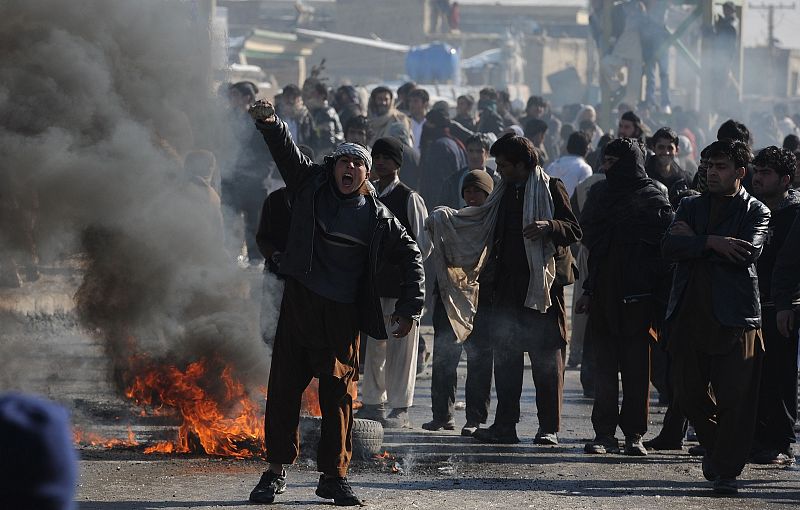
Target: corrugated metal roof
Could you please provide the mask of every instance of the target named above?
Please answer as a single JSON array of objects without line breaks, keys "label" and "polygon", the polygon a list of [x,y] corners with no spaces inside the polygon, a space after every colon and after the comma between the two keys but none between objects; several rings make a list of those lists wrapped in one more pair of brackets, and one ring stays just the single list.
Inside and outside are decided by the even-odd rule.
[{"label": "corrugated metal roof", "polygon": [[459,4],[466,5],[496,5],[501,6],[505,5],[512,6],[523,6],[527,5],[534,6],[548,6],[559,7],[566,6],[583,7],[588,8],[589,4],[589,0],[459,0]]}]

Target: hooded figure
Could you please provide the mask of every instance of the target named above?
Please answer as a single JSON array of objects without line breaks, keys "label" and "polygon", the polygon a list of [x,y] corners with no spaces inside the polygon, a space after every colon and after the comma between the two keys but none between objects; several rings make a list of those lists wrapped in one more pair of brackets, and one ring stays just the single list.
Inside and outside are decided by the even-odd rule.
[{"label": "hooded figure", "polygon": [[[639,215],[642,211],[660,211],[670,205],[663,188],[658,186],[655,181],[648,177],[644,167],[644,155],[638,141],[633,139],[617,139],[607,145],[604,154],[605,159],[613,158],[615,162],[605,170],[606,180],[598,183],[590,190],[581,218],[581,223],[584,227],[583,243],[599,255],[601,250],[606,253],[610,244],[609,235],[620,235],[630,240],[645,236],[648,240],[652,240],[653,223]],[[658,226],[654,231],[663,233]]]},{"label": "hooded figure", "polygon": [[[669,271],[660,254],[660,242],[675,215],[665,194],[647,175],[644,168],[644,158],[639,141],[632,139],[617,139],[608,144],[604,156],[605,180],[592,186],[582,214],[583,244],[589,249],[588,265],[589,273],[584,284],[584,295],[576,305],[577,313],[589,312],[588,330],[595,361],[595,398],[592,417],[596,440],[586,445],[585,453],[606,453],[620,450],[614,434],[619,424],[625,436],[625,454],[637,456],[647,455],[641,439],[647,429],[649,397],[649,364],[651,332],[659,317],[663,317],[663,292],[668,288]],[[624,390],[622,409],[618,408],[618,375],[621,371]]]}]

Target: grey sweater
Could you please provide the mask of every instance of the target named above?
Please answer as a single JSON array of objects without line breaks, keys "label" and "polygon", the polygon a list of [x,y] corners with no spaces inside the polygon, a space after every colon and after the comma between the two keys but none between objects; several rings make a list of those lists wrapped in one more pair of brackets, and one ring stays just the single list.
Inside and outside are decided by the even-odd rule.
[{"label": "grey sweater", "polygon": [[312,291],[330,300],[343,303],[356,303],[359,284],[367,269],[368,249],[371,231],[371,213],[368,203],[362,195],[351,197],[343,197],[335,192],[331,186],[323,186],[317,195],[315,205],[315,225],[311,271],[291,275]]}]

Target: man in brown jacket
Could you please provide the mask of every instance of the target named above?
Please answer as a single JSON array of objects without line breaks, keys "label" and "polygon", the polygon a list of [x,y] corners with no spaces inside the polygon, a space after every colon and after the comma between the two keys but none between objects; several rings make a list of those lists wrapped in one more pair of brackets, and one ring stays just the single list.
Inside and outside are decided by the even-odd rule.
[{"label": "man in brown jacket", "polygon": [[[492,317],[494,336],[494,371],[498,404],[493,425],[486,429],[479,429],[472,435],[477,441],[493,443],[517,443],[516,425],[520,417],[520,401],[524,370],[524,354],[530,358],[536,391],[536,399],[539,428],[534,441],[538,444],[557,444],[563,391],[563,375],[566,345],[563,283],[553,280],[545,290],[550,304],[534,310],[530,305],[531,285],[543,286],[544,282],[534,282],[526,243],[539,241],[556,249],[556,258],[566,255],[569,245],[581,239],[581,229],[571,209],[569,197],[562,182],[546,175],[539,165],[539,155],[529,139],[513,135],[505,135],[492,146],[490,154],[496,158],[497,169],[505,183],[500,200],[491,254],[496,273],[492,289]],[[534,198],[527,193],[530,179],[538,179],[546,189],[542,190],[550,203],[549,219],[542,218],[526,224],[525,218]]]}]

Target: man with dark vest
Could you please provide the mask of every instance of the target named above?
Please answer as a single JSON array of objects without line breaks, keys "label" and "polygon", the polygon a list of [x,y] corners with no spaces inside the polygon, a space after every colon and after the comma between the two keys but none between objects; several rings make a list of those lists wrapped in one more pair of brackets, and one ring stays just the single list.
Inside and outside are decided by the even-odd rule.
[{"label": "man with dark vest", "polygon": [[[407,409],[412,405],[415,386],[419,333],[418,324],[414,323],[408,335],[398,339],[380,340],[370,337],[367,340],[362,398],[364,404],[357,417],[381,421],[386,428],[411,428]],[[398,175],[403,159],[403,143],[393,136],[376,139],[372,148],[373,170],[378,179],[372,181],[381,202],[386,206],[405,228],[407,233],[416,241],[424,260],[430,252],[430,243],[423,226],[428,214],[424,201],[418,194],[399,180]],[[380,266],[376,275],[377,290],[388,326],[397,298],[401,296],[401,273],[399,268],[387,262]],[[387,403],[392,409],[388,416],[384,414]]]}]

